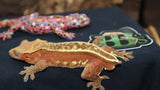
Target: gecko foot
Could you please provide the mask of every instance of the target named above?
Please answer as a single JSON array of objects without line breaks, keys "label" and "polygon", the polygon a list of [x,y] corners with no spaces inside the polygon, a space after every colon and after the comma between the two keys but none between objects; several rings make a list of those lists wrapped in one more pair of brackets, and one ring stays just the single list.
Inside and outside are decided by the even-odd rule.
[{"label": "gecko foot", "polygon": [[129,61],[129,59],[133,59],[135,57],[131,55],[133,54],[132,50],[131,52],[122,51],[121,54],[122,54],[121,57],[124,61]]},{"label": "gecko foot", "polygon": [[66,33],[66,39],[71,40],[74,38],[75,38],[75,33]]},{"label": "gecko foot", "polygon": [[24,67],[25,70],[22,71],[18,74],[22,75],[25,74],[24,78],[24,82],[27,82],[30,75],[31,80],[34,80],[35,79],[34,72],[35,74],[34,66],[32,65],[29,67]]},{"label": "gecko foot", "polygon": [[14,33],[10,32],[2,32],[4,33],[0,33],[0,39],[4,40],[11,39],[13,37],[11,35]]},{"label": "gecko foot", "polygon": [[99,90],[105,90],[105,89],[101,84],[101,80],[105,79],[109,79],[109,77],[107,76],[102,76],[99,78],[100,80],[92,82],[90,82],[87,84],[87,88],[88,87],[92,86],[92,90],[97,90],[95,89],[99,88]]}]

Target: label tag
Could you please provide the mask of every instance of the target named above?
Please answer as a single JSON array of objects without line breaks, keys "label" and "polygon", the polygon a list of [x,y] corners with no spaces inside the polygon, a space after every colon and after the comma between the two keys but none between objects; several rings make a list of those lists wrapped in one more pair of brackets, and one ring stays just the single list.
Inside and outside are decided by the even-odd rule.
[{"label": "label tag", "polygon": [[153,40],[146,34],[141,35],[140,33],[139,33],[134,29],[130,27],[125,27],[121,28],[117,30],[111,31],[103,30],[100,34],[90,35],[89,39],[91,39],[87,42],[92,43],[93,43],[101,47],[105,45],[107,45],[119,51],[124,50],[128,50],[141,48],[143,46],[147,46],[152,44],[153,42]]}]

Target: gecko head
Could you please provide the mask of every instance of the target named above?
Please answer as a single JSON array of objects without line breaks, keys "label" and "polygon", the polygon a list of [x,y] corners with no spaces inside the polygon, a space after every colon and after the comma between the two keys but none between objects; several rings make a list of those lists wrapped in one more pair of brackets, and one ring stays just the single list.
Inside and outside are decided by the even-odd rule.
[{"label": "gecko head", "polygon": [[21,59],[21,57],[25,51],[29,48],[29,46],[28,42],[29,44],[28,40],[23,40],[20,45],[10,50],[9,51],[9,55],[13,58],[17,59]]},{"label": "gecko head", "polygon": [[45,43],[47,43],[47,41],[38,39],[37,39],[33,41],[23,40],[20,44],[20,45],[14,48],[9,51],[10,56],[16,59],[25,60],[22,58],[27,57],[23,54],[27,53],[31,53],[42,48],[43,47],[45,47]]},{"label": "gecko head", "polygon": [[72,14],[69,14],[69,19],[71,20],[70,24],[71,24],[73,28],[83,27],[88,25],[90,23],[90,19],[89,18],[86,14],[81,14],[76,13]]}]

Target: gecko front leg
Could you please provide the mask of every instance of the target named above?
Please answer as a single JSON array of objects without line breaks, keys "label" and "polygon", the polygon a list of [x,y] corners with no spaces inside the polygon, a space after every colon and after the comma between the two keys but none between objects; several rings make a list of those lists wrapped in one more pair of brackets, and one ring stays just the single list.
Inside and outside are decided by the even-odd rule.
[{"label": "gecko front leg", "polygon": [[27,82],[30,75],[31,80],[34,80],[35,78],[34,73],[42,71],[48,67],[47,64],[48,63],[44,60],[41,60],[39,61],[34,65],[29,66],[31,67],[24,67],[25,70],[20,72],[19,74],[21,75],[25,74],[24,78],[24,82]]},{"label": "gecko front leg", "polygon": [[89,62],[85,67],[85,68],[82,73],[81,75],[81,79],[82,78],[93,82],[89,82],[87,85],[87,87],[93,86],[91,87],[93,87],[92,90],[96,90],[98,88],[101,90],[105,90],[105,89],[101,84],[101,80],[105,79],[109,79],[109,77],[104,75],[105,76],[99,76],[99,75],[103,69],[103,67],[101,63],[97,62]]},{"label": "gecko front leg", "polygon": [[19,20],[18,19],[17,23],[12,26],[8,29],[9,30],[1,33],[0,34],[0,39],[6,40],[7,39],[11,39],[13,34],[14,34],[14,32],[18,30],[23,24],[23,21]]}]

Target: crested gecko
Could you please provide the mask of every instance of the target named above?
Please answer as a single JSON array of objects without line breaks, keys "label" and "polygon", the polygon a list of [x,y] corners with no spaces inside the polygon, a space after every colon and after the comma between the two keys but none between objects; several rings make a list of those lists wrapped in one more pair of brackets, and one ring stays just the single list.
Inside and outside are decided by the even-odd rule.
[{"label": "crested gecko", "polygon": [[36,77],[33,75],[37,72],[43,71],[45,69],[49,66],[54,67],[76,68],[80,67],[84,67],[84,69],[81,75],[81,78],[84,79],[91,81],[87,85],[87,87],[93,86],[92,90],[96,90],[98,88],[101,90],[105,90],[105,89],[101,84],[101,80],[105,79],[109,79],[109,77],[105,75],[104,76],[100,76],[100,74],[103,69],[108,70],[113,70],[117,64],[121,64],[122,62],[117,59],[116,56],[120,57],[126,61],[130,60],[127,58],[133,58],[132,53],[133,52],[119,52],[110,47],[106,46],[102,47],[99,47],[91,43],[75,41],[71,42],[54,43],[48,42],[44,40],[37,39],[33,41],[23,40],[20,45],[14,48],[9,51],[10,56],[16,59],[24,61],[30,64],[35,64],[28,67],[24,67],[25,70],[20,72],[21,75],[25,74],[24,79],[26,83],[30,75],[31,80],[32,80]]}]

